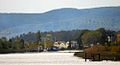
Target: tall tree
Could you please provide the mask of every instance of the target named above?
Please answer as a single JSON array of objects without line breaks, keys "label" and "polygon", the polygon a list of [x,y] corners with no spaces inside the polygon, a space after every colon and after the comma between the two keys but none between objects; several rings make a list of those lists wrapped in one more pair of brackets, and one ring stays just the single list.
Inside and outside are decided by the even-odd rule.
[{"label": "tall tree", "polygon": [[41,34],[39,30],[36,34],[37,41],[38,47],[38,53],[40,51],[40,47],[39,47],[41,40]]},{"label": "tall tree", "polygon": [[9,48],[13,49],[13,43],[12,39],[9,39],[8,43],[9,41]]},{"label": "tall tree", "polygon": [[81,32],[81,33],[77,39],[77,42],[79,46],[79,49],[83,49],[83,46],[82,37],[84,33],[90,31],[88,30],[84,30],[82,31]]},{"label": "tall tree", "polygon": [[21,47],[22,49],[25,48],[24,39],[21,39],[20,42],[21,43]]},{"label": "tall tree", "polygon": [[42,41],[41,40],[41,34],[39,30],[36,34],[37,43],[38,42]]}]

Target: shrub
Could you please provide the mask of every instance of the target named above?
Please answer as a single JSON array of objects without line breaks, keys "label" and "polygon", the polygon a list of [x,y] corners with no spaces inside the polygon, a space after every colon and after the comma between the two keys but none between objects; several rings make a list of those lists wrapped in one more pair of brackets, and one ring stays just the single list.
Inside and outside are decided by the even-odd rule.
[{"label": "shrub", "polygon": [[116,52],[120,53],[120,46],[111,46],[111,52]]}]

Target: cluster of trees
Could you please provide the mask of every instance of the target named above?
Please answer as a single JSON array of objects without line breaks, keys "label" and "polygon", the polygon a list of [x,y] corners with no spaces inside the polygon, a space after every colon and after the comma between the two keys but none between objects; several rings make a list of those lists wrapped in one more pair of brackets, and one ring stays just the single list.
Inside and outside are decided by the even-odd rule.
[{"label": "cluster of trees", "polygon": [[[102,45],[106,44],[110,45],[110,43],[116,40],[116,32],[115,31],[107,30],[103,29],[105,28],[100,28],[96,30],[84,30],[82,34],[78,37],[77,42],[78,40],[79,45],[83,47],[84,46],[90,46],[92,44],[102,44]],[[110,38],[111,39],[108,38],[109,36]]]},{"label": "cluster of trees", "polygon": [[[37,49],[40,48],[41,45],[42,48],[50,49],[49,48],[53,47],[53,42],[50,38],[49,40],[49,37],[44,37],[44,40],[40,39],[42,38],[41,33],[39,30],[38,32],[34,33],[29,32],[28,34],[24,34],[19,36],[17,36],[13,38],[8,39],[5,37],[0,38],[0,53],[4,53],[15,52],[24,52],[29,51],[27,52],[31,51],[41,51],[40,49],[39,50]],[[30,37],[32,38],[29,38]]]},{"label": "cluster of trees", "polygon": [[[47,34],[50,34],[51,36],[51,40],[54,41],[58,41],[56,40],[61,41],[63,41],[76,40],[82,32],[82,30],[73,30],[69,31],[60,31],[52,32],[54,31],[46,32],[41,32],[41,41],[45,40],[42,38],[46,37]],[[33,42],[37,41],[36,36],[37,33],[33,32],[29,32],[29,33],[24,34],[26,33],[24,33],[19,36],[20,38],[24,39],[25,42]],[[16,37],[15,36],[15,38],[16,38]]]},{"label": "cluster of trees", "polygon": [[25,47],[24,40],[22,39],[17,38],[13,43],[12,39],[7,40],[5,37],[2,37],[0,40],[0,49],[23,49]]},{"label": "cluster of trees", "polygon": [[[117,32],[109,30],[105,30],[104,28],[100,28],[96,30],[79,30],[65,31],[49,32],[42,32],[42,33],[39,31],[35,33],[30,32],[26,34],[22,34],[19,36],[17,36],[8,40],[4,37],[3,36],[0,40],[0,50],[10,49],[13,50],[22,50],[36,48],[39,46],[43,46],[44,47],[49,48],[53,46],[53,42],[58,40],[59,41],[68,41],[72,40],[77,41],[78,44],[80,49],[81,49],[85,46],[90,46],[92,44],[98,44],[98,43],[102,45],[107,44],[109,46],[111,45],[110,43],[116,40],[116,34]],[[46,40],[45,39],[47,34],[50,34],[50,39]],[[108,37],[108,35],[110,37],[110,41]],[[115,42],[118,43],[120,42]],[[112,44],[112,46],[113,45],[115,44]]]},{"label": "cluster of trees", "polygon": [[17,51],[15,52],[20,51],[25,51],[26,49],[30,49],[36,47],[38,47],[40,45],[41,39],[41,34],[39,30],[36,34],[36,41],[34,42],[28,42],[30,41],[27,42],[22,38],[18,36],[17,36],[14,38],[9,39],[9,40],[5,37],[0,38],[0,53],[2,53],[7,52],[5,53],[9,52],[13,52]]}]

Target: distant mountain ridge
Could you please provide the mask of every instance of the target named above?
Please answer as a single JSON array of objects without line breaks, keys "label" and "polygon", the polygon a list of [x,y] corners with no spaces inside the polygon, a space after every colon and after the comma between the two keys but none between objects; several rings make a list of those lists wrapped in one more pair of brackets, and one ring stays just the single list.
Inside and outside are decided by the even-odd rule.
[{"label": "distant mountain ridge", "polygon": [[53,10],[48,12],[42,13],[0,13],[0,37],[4,36],[9,37],[15,36],[19,34],[26,33],[32,31],[30,32],[35,32],[39,30],[42,32],[47,31],[56,31],[65,30],[82,29],[91,29],[102,28],[100,27],[104,28],[118,31],[119,29],[120,31],[120,26],[119,28],[120,22],[120,7],[102,7],[100,8],[84,9],[65,8]]}]

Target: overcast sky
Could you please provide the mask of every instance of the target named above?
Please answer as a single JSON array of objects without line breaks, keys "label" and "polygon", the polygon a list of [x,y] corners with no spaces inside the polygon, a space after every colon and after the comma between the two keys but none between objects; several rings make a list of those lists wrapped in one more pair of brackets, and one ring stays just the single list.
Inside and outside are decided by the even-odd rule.
[{"label": "overcast sky", "polygon": [[0,0],[0,12],[12,12],[16,13],[15,12],[21,13],[25,12],[23,13],[40,13],[48,11],[53,9],[64,8],[76,8],[80,9],[89,8],[99,7],[110,6],[120,6],[120,0]]}]

